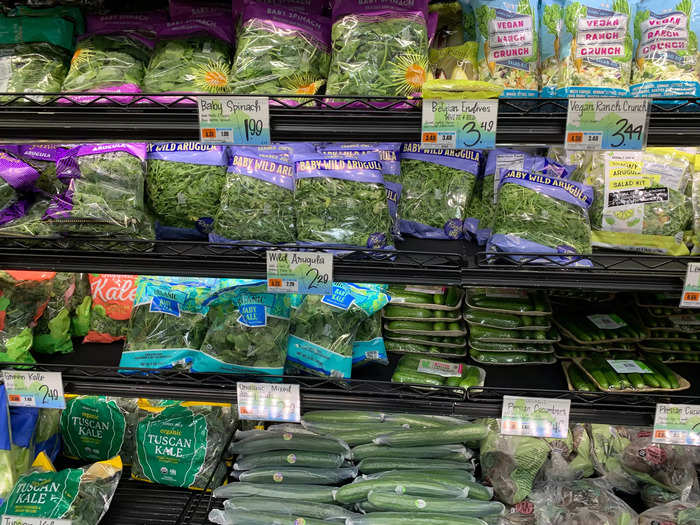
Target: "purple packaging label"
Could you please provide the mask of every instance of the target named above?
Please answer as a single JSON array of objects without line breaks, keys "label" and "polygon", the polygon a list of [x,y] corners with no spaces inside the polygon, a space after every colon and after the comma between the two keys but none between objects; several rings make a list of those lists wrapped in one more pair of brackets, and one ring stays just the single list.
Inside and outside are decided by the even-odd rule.
[{"label": "purple packaging label", "polygon": [[197,142],[181,142],[179,143],[149,143],[147,146],[147,156],[148,160],[162,160],[166,161],[199,165],[222,166],[227,166],[227,152],[225,146],[220,146],[204,144]]},{"label": "purple packaging label", "polygon": [[216,3],[209,4],[195,0],[169,0],[169,11],[170,17],[174,20],[185,18],[216,16],[223,14],[230,18],[232,15],[232,9]]},{"label": "purple packaging label", "polygon": [[39,177],[39,173],[32,167],[23,161],[11,155],[5,151],[0,151],[0,177],[8,184],[14,188],[14,189],[28,191],[32,189],[34,184]]},{"label": "purple packaging label", "polygon": [[507,170],[501,177],[499,188],[508,183],[517,184],[561,201],[578,206],[584,209],[588,209],[593,201],[593,189],[589,186],[579,183],[555,177],[551,177],[540,174],[517,170]]},{"label": "purple packaging label", "polygon": [[416,238],[438,240],[457,240],[463,238],[463,227],[461,219],[452,219],[445,224],[442,228],[433,227],[422,223],[400,219],[399,222],[399,230],[401,234]]},{"label": "purple packaging label", "polygon": [[402,184],[388,181],[385,181],[384,184],[386,189],[387,197],[387,201],[389,212],[392,222],[396,222],[397,219],[398,205],[402,191]]},{"label": "purple packaging label", "polygon": [[[59,104],[79,104],[83,105],[89,103],[94,105],[105,104],[110,104],[115,102],[121,104],[126,104],[132,101],[136,97],[132,96],[109,96],[109,98],[100,97],[99,95],[71,95],[68,97],[59,99]],[[89,89],[89,92],[96,93],[141,93],[141,88],[135,84],[124,84],[116,86],[109,86],[93,87]]]},{"label": "purple packaging label", "polygon": [[22,199],[1,210],[0,211],[0,225],[5,225],[13,221],[25,216],[31,205],[31,199]]},{"label": "purple packaging label", "polygon": [[61,194],[52,195],[51,201],[42,219],[42,220],[61,219],[70,218],[73,206],[74,181],[70,181],[68,188]]},{"label": "purple packaging label", "polygon": [[246,6],[243,16],[242,22],[244,25],[251,20],[261,20],[270,23],[273,27],[285,30],[302,32],[310,36],[327,48],[330,46],[330,19],[321,16],[308,14],[302,11],[281,6],[274,6],[256,2],[252,2]]},{"label": "purple packaging label", "polygon": [[439,16],[437,12],[429,12],[427,20],[427,28],[429,45],[432,43],[437,31]]},{"label": "purple packaging label", "polygon": [[391,15],[400,15],[401,12],[413,12],[421,14],[425,18],[427,17],[428,5],[428,0],[336,0],[333,6],[332,11],[334,20],[346,15],[355,14],[379,13]]},{"label": "purple packaging label", "polygon": [[382,168],[378,153],[366,153],[357,157],[349,158],[339,158],[326,156],[322,154],[308,155],[294,155],[296,179],[326,177],[359,182],[385,184],[381,170]]},{"label": "purple packaging label", "polygon": [[549,247],[511,234],[493,234],[487,242],[486,252],[523,253],[548,255],[548,257],[540,259],[534,258],[530,255],[524,256],[513,255],[509,257],[514,260],[523,260],[530,264],[546,264],[560,266],[565,264],[574,267],[590,267],[594,264],[588,259],[584,259],[577,257],[568,257],[562,254],[566,254],[577,255],[571,246],[561,245],[556,248]]},{"label": "purple packaging label", "polygon": [[70,148],[62,148],[49,145],[23,145],[19,147],[19,156],[29,159],[45,161],[54,163],[67,154]]},{"label": "purple packaging label", "polygon": [[86,21],[87,33],[104,34],[115,33],[125,31],[142,31],[145,33],[155,34],[155,28],[167,22],[167,14],[163,11],[151,11],[147,12],[113,14],[103,15],[87,14]]},{"label": "purple packaging label", "polygon": [[283,158],[273,159],[264,156],[258,155],[243,146],[243,148],[232,148],[228,172],[250,177],[277,185],[290,191],[294,191],[294,168],[291,163],[284,162]]},{"label": "purple packaging label", "polygon": [[418,160],[457,169],[478,175],[480,165],[482,158],[482,153],[477,150],[426,149],[421,148],[421,143],[407,143],[403,145],[401,153],[401,159]]},{"label": "purple packaging label", "polygon": [[250,3],[257,3],[274,6],[293,9],[314,15],[321,15],[324,8],[323,2],[316,0],[261,0],[257,2],[254,0],[233,0],[233,11],[235,12],[242,13]]},{"label": "purple packaging label", "polygon": [[0,144],[0,151],[4,151],[10,153],[10,154],[15,156],[19,156],[21,151],[22,146],[21,145],[11,144]]},{"label": "purple packaging label", "polygon": [[317,148],[317,152],[326,154],[334,152],[351,151],[358,155],[362,153],[370,152],[374,151],[379,153],[383,175],[400,175],[400,160],[401,143],[332,143],[322,145]]},{"label": "purple packaging label", "polygon": [[85,145],[79,146],[68,151],[57,163],[56,169],[58,178],[64,183],[71,179],[78,178],[81,176],[79,164],[77,159],[82,156],[97,155],[118,152],[125,152],[138,158],[143,162],[146,160],[146,143],[116,143],[114,144],[105,144]]},{"label": "purple packaging label", "polygon": [[220,16],[203,17],[192,19],[172,21],[159,26],[157,32],[158,39],[178,38],[186,36],[201,34],[206,34],[229,43],[234,43],[234,37],[233,26],[230,15],[218,15]]}]

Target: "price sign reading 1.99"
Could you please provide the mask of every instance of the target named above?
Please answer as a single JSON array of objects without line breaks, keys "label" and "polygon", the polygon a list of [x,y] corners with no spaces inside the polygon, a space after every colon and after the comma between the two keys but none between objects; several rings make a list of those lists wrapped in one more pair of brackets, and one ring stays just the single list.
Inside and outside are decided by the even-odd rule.
[{"label": "price sign reading 1.99", "polygon": [[565,138],[565,148],[571,150],[642,150],[646,145],[649,116],[650,100],[639,98],[569,98]]}]

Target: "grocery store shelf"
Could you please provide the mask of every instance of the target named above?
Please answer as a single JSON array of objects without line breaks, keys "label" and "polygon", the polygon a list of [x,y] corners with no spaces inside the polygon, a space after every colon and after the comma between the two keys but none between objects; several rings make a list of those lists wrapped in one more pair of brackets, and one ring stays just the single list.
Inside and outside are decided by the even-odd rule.
[{"label": "grocery store shelf", "polygon": [[[90,102],[66,103],[65,94],[54,93],[23,95],[0,93],[0,141],[122,141],[126,137],[133,141],[180,140],[199,140],[196,95],[182,94],[169,96],[167,102],[163,102],[163,95],[143,94],[127,97],[123,94],[96,93]],[[420,100],[408,100],[399,98],[335,97],[332,106],[324,96],[271,96],[270,122],[272,139],[276,141],[419,141],[421,123]],[[567,106],[566,99],[500,99],[497,144],[542,145],[563,143]],[[648,139],[649,145],[693,145],[700,141],[700,99],[690,98],[671,101],[656,101],[652,107]]]}]

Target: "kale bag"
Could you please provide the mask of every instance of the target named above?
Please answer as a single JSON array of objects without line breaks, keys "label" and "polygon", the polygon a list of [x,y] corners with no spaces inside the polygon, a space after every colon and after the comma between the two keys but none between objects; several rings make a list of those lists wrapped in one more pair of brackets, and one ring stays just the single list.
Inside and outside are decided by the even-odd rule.
[{"label": "kale bag", "polygon": [[327,79],[330,60],[330,49],[329,20],[323,17],[309,14],[305,11],[268,5],[258,2],[251,2],[245,7],[237,40],[237,49],[232,70],[230,91],[242,94],[287,94],[312,95],[318,92]]},{"label": "kale bag", "polygon": [[133,275],[109,274],[88,274],[91,292],[91,302],[92,306],[90,317],[89,330],[84,340],[85,343],[110,343],[125,339],[127,334],[131,314],[135,297],[137,276]]},{"label": "kale bag", "polygon": [[43,313],[37,322],[34,333],[33,350],[42,354],[63,353],[69,353],[73,351],[73,345],[71,337],[71,310],[70,305],[72,297],[76,290],[76,273],[58,272],[51,282],[51,288],[49,300]]},{"label": "kale bag", "polygon": [[379,248],[386,247],[391,230],[391,221],[382,171],[382,166],[377,153],[366,153],[353,158],[335,158],[321,154],[305,154],[295,155],[296,185],[295,198],[298,239],[302,241]]},{"label": "kale bag", "polygon": [[419,143],[408,143],[403,145],[401,156],[401,177],[402,192],[398,207],[399,227],[402,234],[420,238],[445,239],[462,239],[466,208],[472,197],[479,171],[482,153],[474,150],[424,150]]},{"label": "kale bag", "polygon": [[289,154],[280,147],[233,146],[230,150],[230,161],[214,226],[216,233],[228,239],[241,240],[254,240],[279,243],[295,241],[296,237],[294,199],[294,166],[289,160]]},{"label": "kale bag", "polygon": [[146,181],[146,187],[149,205],[163,225],[179,227],[193,227],[198,219],[206,217],[213,218],[218,207],[225,176],[227,156],[225,147],[202,144],[195,142],[183,143],[152,143],[148,145],[148,155]]},{"label": "kale bag", "polygon": [[221,372],[280,375],[284,373],[291,311],[291,297],[287,294],[275,294],[267,293],[267,283],[263,282],[250,283],[222,290],[208,300],[208,328],[200,352],[192,366],[193,372]]}]

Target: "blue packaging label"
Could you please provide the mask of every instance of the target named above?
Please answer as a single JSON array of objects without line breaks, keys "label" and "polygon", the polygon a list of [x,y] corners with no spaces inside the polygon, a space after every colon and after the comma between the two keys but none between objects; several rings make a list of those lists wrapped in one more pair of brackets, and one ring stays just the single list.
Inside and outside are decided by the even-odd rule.
[{"label": "blue packaging label", "polygon": [[[194,373],[228,373],[244,375],[282,375],[284,371],[283,367],[276,367],[264,368],[243,366],[224,362],[218,359],[209,354],[198,352],[192,364],[191,371]],[[274,381],[278,381],[278,379],[271,379]]]},{"label": "blue packaging label", "polygon": [[388,361],[388,360],[383,337],[378,337],[368,341],[355,341],[353,344],[353,350],[352,365],[357,366],[374,361]]},{"label": "blue packaging label", "polygon": [[341,378],[349,378],[351,374],[353,357],[336,353],[320,346],[290,334],[288,338],[287,356],[287,360],[302,366],[306,369],[314,371],[322,375]]},{"label": "blue packaging label", "polygon": [[245,305],[240,305],[239,308],[240,316],[237,322],[249,327],[263,327],[267,325],[266,309],[264,305],[260,304],[247,304]]},{"label": "blue packaging label", "polygon": [[[164,349],[160,350],[123,351],[120,361],[120,366],[132,368],[168,369],[178,366],[187,367],[192,363],[199,351],[190,349]],[[130,373],[133,371],[121,371],[125,373]]]},{"label": "blue packaging label", "polygon": [[349,309],[353,302],[354,298],[349,289],[343,286],[342,283],[334,283],[332,289],[332,294],[330,295],[323,296],[322,301],[324,304],[345,310]]},{"label": "blue packaging label", "polygon": [[163,313],[177,317],[180,317],[180,312],[179,303],[172,299],[164,297],[156,296],[151,301],[150,308],[150,312],[158,312]]}]

